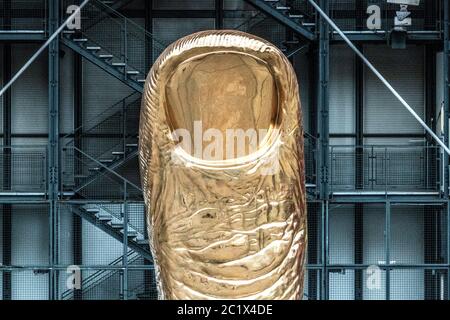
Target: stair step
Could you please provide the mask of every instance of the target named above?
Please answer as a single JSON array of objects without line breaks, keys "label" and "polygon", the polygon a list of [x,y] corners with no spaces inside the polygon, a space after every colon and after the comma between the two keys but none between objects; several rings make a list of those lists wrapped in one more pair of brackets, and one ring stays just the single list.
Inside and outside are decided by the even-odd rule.
[{"label": "stair step", "polygon": [[145,245],[149,243],[148,239],[137,239],[135,240],[136,242],[137,243],[141,245]]},{"label": "stair step", "polygon": [[141,83],[145,83],[146,79],[138,79],[137,82]]},{"label": "stair step", "polygon": [[92,167],[87,169],[90,171],[98,171],[101,169],[98,167]]},{"label": "stair step", "polygon": [[115,2],[113,1],[101,1],[103,4],[108,5],[112,4]]},{"label": "stair step", "polygon": [[141,72],[133,70],[129,70],[128,72],[127,70],[127,74],[132,75],[137,75]]},{"label": "stair step", "polygon": [[112,222],[112,221],[109,223],[111,227],[116,229],[120,229],[120,230],[124,228],[124,226],[122,222]]},{"label": "stair step", "polygon": [[112,63],[112,66],[119,67],[125,67],[126,65],[125,63],[121,62],[116,62]]},{"label": "stair step", "polygon": [[285,41],[282,43],[291,45],[296,44],[294,45],[301,43],[297,40],[289,40]]},{"label": "stair step", "polygon": [[99,162],[104,163],[111,163],[114,161],[111,159],[102,159],[100,160],[99,161]]},{"label": "stair step", "polygon": [[308,27],[314,26],[317,25],[313,22],[309,23],[307,22],[305,22],[303,23],[302,24],[302,25]]},{"label": "stair step", "polygon": [[75,32],[75,30],[63,30],[63,34],[74,34]]},{"label": "stair step", "polygon": [[109,54],[101,54],[100,53],[99,58],[104,59],[112,59],[113,57],[113,55]]},{"label": "stair step", "polygon": [[117,156],[120,155],[121,156],[125,154],[123,151],[113,151],[112,154],[113,155]]},{"label": "stair step", "polygon": [[100,214],[98,214],[97,217],[98,220],[103,221],[110,221],[112,220],[112,216],[108,215]]},{"label": "stair step", "polygon": [[[127,236],[131,238],[133,238],[137,237],[137,231],[133,230],[128,230],[127,232]],[[121,230],[122,235],[123,233],[123,231],[125,230]]]},{"label": "stair step", "polygon": [[94,208],[88,208],[83,210],[87,211],[85,212],[96,214],[101,210]]},{"label": "stair step", "polygon": [[101,50],[101,47],[99,46],[87,46],[86,48],[87,50],[96,51]]},{"label": "stair step", "polygon": [[276,9],[279,10],[290,10],[290,7],[286,6],[277,6]]},{"label": "stair step", "polygon": [[289,14],[288,17],[294,19],[300,19],[304,17],[303,15],[297,14]]},{"label": "stair step", "polygon": [[86,175],[74,175],[74,178],[79,179],[88,178],[88,176]]},{"label": "stair step", "polygon": [[125,145],[127,146],[126,147],[132,148],[133,147],[138,147],[138,144],[130,143]]},{"label": "stair step", "polygon": [[75,42],[85,42],[89,41],[85,38],[77,38],[72,40]]}]

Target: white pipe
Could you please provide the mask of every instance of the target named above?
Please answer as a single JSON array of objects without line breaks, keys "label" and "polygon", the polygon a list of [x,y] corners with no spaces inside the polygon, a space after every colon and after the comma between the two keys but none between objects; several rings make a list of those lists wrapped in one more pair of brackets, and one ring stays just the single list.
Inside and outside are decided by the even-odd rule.
[{"label": "white pipe", "polygon": [[363,61],[374,73],[382,82],[394,95],[403,105],[416,119],[422,126],[434,139],[446,152],[446,153],[450,155],[450,150],[445,144],[426,124],[421,118],[410,106],[382,75],[362,53],[356,47],[340,29],[318,5],[312,0],[308,0],[320,14],[342,38],[350,47]]},{"label": "white pipe", "polygon": [[49,45],[59,34],[67,25],[71,21],[75,18],[75,17],[80,11],[90,0],[85,0],[68,18],[48,39],[38,50],[23,66],[5,86],[1,89],[0,94],[0,98],[4,94],[9,87],[19,78],[22,74],[36,59]]}]

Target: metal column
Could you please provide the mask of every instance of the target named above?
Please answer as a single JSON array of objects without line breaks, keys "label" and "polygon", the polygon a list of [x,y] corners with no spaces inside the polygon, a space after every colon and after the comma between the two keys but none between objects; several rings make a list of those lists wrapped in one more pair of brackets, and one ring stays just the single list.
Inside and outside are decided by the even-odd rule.
[{"label": "metal column", "polygon": [[[11,204],[2,204],[2,223],[3,244],[2,260],[4,266],[11,266],[11,241],[12,235],[11,231],[12,225],[12,211]],[[10,90],[4,93],[3,100],[3,146],[11,146],[11,92]],[[11,148],[4,148],[2,154],[3,166],[2,173],[3,177],[2,182],[3,186],[3,190],[11,190]],[[3,80],[6,84],[11,78],[11,46],[8,42],[3,45]],[[2,272],[3,292],[3,300],[11,300],[11,272]],[[10,1],[5,1],[5,9],[10,8]],[[10,20],[10,14],[6,13],[5,16],[5,20]],[[9,27],[9,22],[4,23]]]},{"label": "metal column", "polygon": [[225,0],[215,0],[215,29],[223,29],[223,1]]},{"label": "metal column", "polygon": [[[319,187],[320,199],[328,200],[329,196],[328,186],[329,180],[329,86],[329,32],[329,26],[326,20],[321,17],[319,19],[319,63],[318,106],[318,111],[319,149]],[[329,10],[328,0],[321,0],[320,3],[323,10],[328,14]]]},{"label": "metal column", "polygon": [[[444,0],[444,60],[444,94],[444,142],[447,147],[449,144],[449,120],[450,98],[450,78],[450,67],[449,69],[450,61],[450,27],[449,23],[450,13],[450,7],[449,0]],[[447,154],[443,154],[444,160],[443,158],[444,168],[443,178],[444,194],[445,198],[448,198],[449,194],[449,172],[448,168],[449,162],[449,157]]]},{"label": "metal column", "polygon": [[[81,141],[83,117],[82,118],[83,110],[83,98],[82,100],[83,87],[82,82],[83,70],[82,66],[83,64],[81,55],[74,55],[74,61],[73,65],[74,71],[74,75],[73,79],[74,83],[74,110],[73,114],[74,120],[74,127],[76,130],[74,136],[74,144],[77,149],[82,149],[82,141]],[[73,214],[72,218],[73,228],[72,226],[73,238],[73,260],[75,265],[81,265],[83,262],[83,252],[82,233],[83,225],[82,218],[75,214]],[[82,288],[80,289],[74,289],[74,300],[82,300]],[[81,174],[81,172],[76,171],[76,174]],[[75,168],[75,170],[80,170],[80,168]]]},{"label": "metal column", "polygon": [[[58,205],[59,163],[59,147],[58,143],[59,131],[59,41],[57,37],[55,40],[51,42],[48,48],[48,85],[49,95],[48,118],[48,187],[49,211],[50,251],[49,249],[50,259],[50,265],[58,265]],[[49,11],[48,20],[48,33],[53,34],[59,27],[59,0],[48,0]],[[49,298],[53,300],[58,298],[58,273],[52,269],[50,272],[49,291],[50,295]]]}]

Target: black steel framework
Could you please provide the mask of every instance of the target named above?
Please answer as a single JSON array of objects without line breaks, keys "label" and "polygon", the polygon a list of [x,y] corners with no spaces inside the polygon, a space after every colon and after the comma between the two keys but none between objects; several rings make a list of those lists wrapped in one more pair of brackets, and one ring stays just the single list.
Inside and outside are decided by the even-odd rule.
[{"label": "black steel framework", "polygon": [[[399,272],[423,272],[424,299],[449,299],[449,279],[450,233],[448,159],[435,145],[406,151],[384,148],[380,151],[363,144],[366,137],[399,137],[412,135],[364,134],[363,64],[355,60],[355,134],[329,134],[329,93],[330,45],[341,41],[324,21],[308,9],[307,1],[279,1],[280,6],[290,6],[289,10],[276,8],[275,1],[253,0],[247,2],[254,7],[251,15],[227,9],[222,0],[214,0],[212,8],[205,10],[162,10],[154,7],[152,1],[146,1],[144,10],[128,9],[129,1],[115,1],[109,6],[97,0],[93,0],[86,10],[91,18],[86,23],[101,23],[102,19],[114,19],[119,22],[125,46],[119,54],[92,38],[89,28],[74,33],[66,32],[48,48],[49,81],[48,134],[11,134],[11,96],[8,91],[3,98],[2,167],[3,179],[1,199],[3,246],[2,267],[3,299],[12,299],[12,276],[27,272],[42,276],[48,287],[48,299],[78,299],[101,298],[104,291],[111,291],[114,299],[146,299],[155,298],[153,269],[149,253],[140,187],[128,168],[136,165],[138,102],[143,82],[134,73],[144,74],[165,45],[152,35],[154,18],[213,18],[216,28],[225,28],[228,20],[245,17],[237,28],[264,36],[265,25],[281,27],[286,38],[280,41],[280,46],[290,58],[306,49],[310,67],[309,76],[310,131],[306,139],[308,146],[307,169],[309,222],[308,269],[306,297],[310,299],[327,299],[335,297],[333,286],[350,277],[352,299],[365,299],[366,293],[367,269],[372,266],[379,267],[383,276],[383,288],[375,297],[383,299],[395,298],[395,286]],[[429,1],[415,13],[424,20],[423,28],[408,31],[408,42],[426,43],[426,121],[432,128],[436,126],[433,112],[436,80],[435,59],[437,50],[444,49],[444,118],[449,119],[450,98],[449,65],[450,49],[449,0]],[[15,205],[24,203],[39,207],[48,213],[49,247],[48,265],[13,266],[11,258],[11,231]],[[44,10],[22,13],[34,18],[32,28],[13,31],[10,18],[19,12],[11,8],[13,1],[2,1],[3,22],[0,39],[3,43],[3,82],[11,77],[11,43],[18,41],[42,41],[56,29],[64,14],[62,10],[70,1],[42,0]],[[87,125],[83,120],[82,85],[82,58],[129,85],[136,93],[119,101]],[[365,7],[362,1],[356,1],[355,8],[339,7],[339,0],[319,0],[321,7],[332,16],[351,38],[361,44],[371,42],[385,43],[389,36],[390,27],[384,15],[393,14],[393,6],[382,6],[385,28],[377,33],[365,31]],[[396,256],[393,220],[397,219],[399,207],[406,206],[418,211],[424,236],[423,261],[394,263],[391,258]],[[106,265],[83,265],[82,235],[87,222],[122,243],[122,256]],[[74,50],[74,132],[60,132],[59,127],[59,55],[61,50]],[[336,208],[349,207],[353,228],[352,261],[337,263],[333,260],[334,240],[332,219]],[[73,237],[71,264],[79,265],[83,274],[83,288],[68,291],[60,285],[65,278],[68,264],[62,256],[61,221],[66,214],[71,216]],[[366,261],[367,216],[374,206],[381,212],[384,220],[382,241],[384,258],[379,261]],[[387,161],[400,161],[409,157],[424,169],[419,180],[403,174],[403,179],[388,180],[389,175],[367,174],[376,165],[387,169]],[[24,158],[32,159],[34,180],[15,181],[14,170]],[[11,137],[42,137],[49,140],[46,146],[21,147],[11,146]],[[130,55],[129,43],[131,34],[144,43],[146,56],[143,64]],[[356,145],[348,152],[330,144],[330,137],[354,137]],[[337,161],[353,163],[351,181],[343,179],[333,168]],[[89,145],[93,138],[108,142],[104,150],[93,150]],[[145,28],[139,29],[127,18],[145,18]],[[445,120],[443,138],[448,146],[449,123]],[[304,16],[298,20],[299,11]]]}]

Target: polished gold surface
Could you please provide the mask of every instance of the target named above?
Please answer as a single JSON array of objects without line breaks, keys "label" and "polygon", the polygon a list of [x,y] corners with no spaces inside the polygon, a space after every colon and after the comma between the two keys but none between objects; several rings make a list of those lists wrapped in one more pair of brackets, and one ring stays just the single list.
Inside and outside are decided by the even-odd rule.
[{"label": "polished gold surface", "polygon": [[[241,32],[224,30],[200,32],[178,40],[165,50],[155,63],[147,78],[142,101],[139,145],[141,177],[146,205],[151,248],[155,261],[159,295],[160,299],[298,299],[302,297],[306,240],[306,212],[301,114],[296,76],[289,62],[276,47],[264,40]],[[229,134],[230,128],[234,132],[258,132],[257,136],[247,135],[242,143],[236,142],[237,137]]]}]

